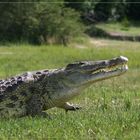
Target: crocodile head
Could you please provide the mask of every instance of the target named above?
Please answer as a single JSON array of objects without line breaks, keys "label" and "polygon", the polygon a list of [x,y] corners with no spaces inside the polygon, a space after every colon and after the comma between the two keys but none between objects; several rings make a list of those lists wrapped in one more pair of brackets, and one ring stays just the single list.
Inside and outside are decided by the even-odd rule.
[{"label": "crocodile head", "polygon": [[120,56],[121,57],[114,58],[110,60],[91,61],[83,61],[77,62],[70,64],[69,63],[65,69],[67,71],[68,75],[69,78],[77,85],[85,85],[90,84],[94,82],[106,79],[113,77],[118,76],[124,73],[128,70],[128,66],[127,65],[128,59],[126,57]]},{"label": "crocodile head", "polygon": [[[121,57],[114,58],[110,60],[91,61],[82,61],[69,64],[63,69],[59,70],[52,75],[51,77],[51,74],[49,79],[52,81],[47,83],[54,83],[50,86],[54,91],[55,89],[55,93],[58,92],[58,94],[53,94],[51,95],[58,99],[63,98],[63,99],[68,98],[70,99],[75,96],[82,90],[90,85],[95,82],[113,77],[118,76],[124,73],[128,70],[128,68],[127,64],[128,60],[126,57],[120,56]],[[49,84],[46,85],[49,86]]]}]

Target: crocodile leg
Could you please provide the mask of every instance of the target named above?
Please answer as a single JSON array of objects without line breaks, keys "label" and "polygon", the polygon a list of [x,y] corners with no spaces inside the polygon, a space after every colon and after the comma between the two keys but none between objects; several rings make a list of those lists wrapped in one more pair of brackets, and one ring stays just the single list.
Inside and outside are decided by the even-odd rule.
[{"label": "crocodile leg", "polygon": [[65,109],[67,111],[65,112],[71,111],[75,111],[81,109],[81,107],[71,104],[67,102],[65,103],[61,106],[59,107]]},{"label": "crocodile leg", "polygon": [[26,107],[27,111],[27,114],[33,117],[38,116],[45,117],[51,119],[51,118],[47,113],[42,111],[43,109],[43,105],[41,99],[38,95],[33,95],[31,99],[27,102],[27,109]]}]

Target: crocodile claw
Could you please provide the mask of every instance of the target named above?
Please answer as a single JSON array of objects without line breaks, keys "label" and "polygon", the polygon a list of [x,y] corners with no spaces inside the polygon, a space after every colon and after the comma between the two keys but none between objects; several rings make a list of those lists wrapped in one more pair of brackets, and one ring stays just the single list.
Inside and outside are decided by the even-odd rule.
[{"label": "crocodile claw", "polygon": [[76,111],[82,108],[83,107],[77,106],[73,106],[75,105],[71,106],[71,108],[66,109],[65,108],[66,112],[71,111]]}]

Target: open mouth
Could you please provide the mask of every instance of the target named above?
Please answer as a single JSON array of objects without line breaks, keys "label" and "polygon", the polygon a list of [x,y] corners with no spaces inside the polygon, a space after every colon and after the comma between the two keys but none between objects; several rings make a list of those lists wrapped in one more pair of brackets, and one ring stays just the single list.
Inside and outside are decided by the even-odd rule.
[{"label": "open mouth", "polygon": [[119,71],[117,72],[124,72],[128,70],[128,66],[127,63],[123,63],[123,64],[111,66],[112,67],[107,67],[102,69],[96,70],[98,71],[94,71],[93,70],[92,75],[100,73],[106,73]]}]

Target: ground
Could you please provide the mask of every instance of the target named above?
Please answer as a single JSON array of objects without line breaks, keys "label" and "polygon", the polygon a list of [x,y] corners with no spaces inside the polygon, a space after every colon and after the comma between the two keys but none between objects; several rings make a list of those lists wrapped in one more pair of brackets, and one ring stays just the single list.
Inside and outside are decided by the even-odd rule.
[{"label": "ground", "polygon": [[[83,109],[76,112],[70,112],[66,113],[63,110],[55,108],[47,111],[53,119],[49,120],[46,118],[34,118],[26,117],[22,118],[5,120],[3,119],[0,120],[0,139],[43,139],[62,139],[66,140],[89,139],[87,140],[100,139],[104,140],[107,139],[117,139],[121,140],[136,139],[140,139],[140,83],[140,71],[140,62],[139,64],[140,56],[140,52],[139,43],[135,42],[126,42],[95,39],[90,38],[86,43],[71,44],[71,47],[53,46],[34,46],[17,44],[13,44],[7,45],[13,47],[0,47],[0,77],[3,78],[7,77],[27,71],[49,68],[58,68],[64,66],[69,63],[74,61],[81,60],[92,60],[107,59],[121,55],[125,56],[129,58],[129,71],[125,74],[121,76],[96,83],[81,93],[81,95],[73,100],[72,103],[76,103],[83,107]],[[79,47],[74,47],[77,45],[84,46],[82,49]]]}]

